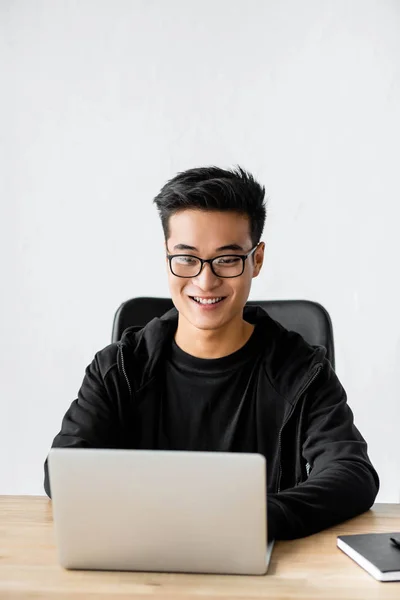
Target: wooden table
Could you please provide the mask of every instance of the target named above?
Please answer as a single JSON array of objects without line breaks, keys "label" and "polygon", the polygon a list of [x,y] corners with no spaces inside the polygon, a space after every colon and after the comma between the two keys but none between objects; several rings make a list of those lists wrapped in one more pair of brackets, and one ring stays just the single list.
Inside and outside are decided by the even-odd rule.
[{"label": "wooden table", "polygon": [[230,576],[120,572],[66,571],[58,565],[53,533],[51,502],[45,497],[11,496],[0,496],[0,600],[13,600],[19,599],[92,600],[99,598],[106,600],[127,598],[179,600],[196,599],[235,599],[271,598],[275,600],[291,598],[312,600],[331,599],[365,600],[383,598],[400,600],[400,582],[382,583],[376,581],[336,547],[336,535],[341,534],[400,531],[400,505],[388,504],[378,504],[370,511],[341,525],[304,539],[276,543],[268,574],[264,576]]}]

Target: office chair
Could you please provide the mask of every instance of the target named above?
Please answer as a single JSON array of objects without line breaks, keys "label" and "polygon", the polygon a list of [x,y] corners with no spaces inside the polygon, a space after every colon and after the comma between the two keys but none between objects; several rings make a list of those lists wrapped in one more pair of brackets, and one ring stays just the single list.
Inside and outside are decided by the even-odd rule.
[{"label": "office chair", "polygon": [[[334,369],[335,367],[334,345],[332,324],[329,314],[323,306],[315,302],[303,300],[273,300],[269,301],[248,301],[247,306],[259,306],[265,310],[271,318],[277,321],[287,329],[299,333],[309,344],[323,346],[327,349],[327,357]],[[117,342],[126,328],[133,325],[144,326],[155,317],[160,317],[174,306],[170,298],[140,297],[125,301],[118,309],[114,318],[112,333],[112,342]]]}]

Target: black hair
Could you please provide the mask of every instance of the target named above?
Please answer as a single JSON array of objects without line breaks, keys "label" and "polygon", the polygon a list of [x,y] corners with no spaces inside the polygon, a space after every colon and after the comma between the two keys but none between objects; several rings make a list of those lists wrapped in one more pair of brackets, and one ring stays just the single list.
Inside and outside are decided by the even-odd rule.
[{"label": "black hair", "polygon": [[169,218],[178,211],[186,209],[194,209],[237,212],[248,216],[250,221],[250,230],[253,246],[259,242],[263,231],[266,217],[265,188],[258,183],[251,173],[247,172],[239,166],[230,170],[211,166],[207,167],[190,169],[179,173],[165,184],[154,200],[160,216],[165,238],[168,239],[169,233]]}]

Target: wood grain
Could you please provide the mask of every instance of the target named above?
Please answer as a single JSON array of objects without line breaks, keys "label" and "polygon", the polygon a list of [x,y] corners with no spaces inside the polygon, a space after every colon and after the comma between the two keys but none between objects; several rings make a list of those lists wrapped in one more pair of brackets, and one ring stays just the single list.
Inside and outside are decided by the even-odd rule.
[{"label": "wood grain", "polygon": [[58,565],[54,541],[51,502],[46,497],[12,496],[0,496],[0,600],[50,599],[61,600],[88,600],[97,599],[118,600],[130,598],[151,600],[226,599],[241,600],[267,598],[277,600],[290,598],[307,600],[336,599],[351,600],[400,599],[400,582],[382,583],[376,581],[336,547],[336,536],[342,534],[400,531],[400,505],[390,504],[378,504],[370,511],[341,525],[304,539],[276,543],[267,576],[231,576],[118,572],[66,571]]}]

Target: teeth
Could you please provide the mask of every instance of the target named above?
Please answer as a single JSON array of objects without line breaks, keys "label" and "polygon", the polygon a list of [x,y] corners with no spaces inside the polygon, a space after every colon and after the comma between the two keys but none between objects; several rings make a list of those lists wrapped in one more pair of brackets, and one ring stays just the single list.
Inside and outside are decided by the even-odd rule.
[{"label": "teeth", "polygon": [[218,302],[222,300],[222,297],[210,299],[203,299],[198,297],[194,297],[194,300],[199,303],[202,304],[213,304]]}]

